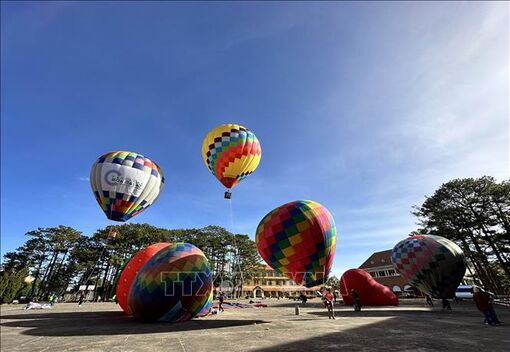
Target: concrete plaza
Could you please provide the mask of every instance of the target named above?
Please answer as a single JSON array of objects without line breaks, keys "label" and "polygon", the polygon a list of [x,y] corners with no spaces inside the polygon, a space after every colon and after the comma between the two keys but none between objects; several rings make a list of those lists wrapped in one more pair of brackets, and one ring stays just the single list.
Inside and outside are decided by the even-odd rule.
[{"label": "concrete plaza", "polygon": [[471,302],[452,303],[452,312],[442,312],[438,306],[431,309],[425,306],[423,300],[406,300],[398,307],[372,307],[356,313],[351,308],[338,304],[336,308],[336,320],[329,320],[326,312],[317,298],[300,308],[300,315],[295,315],[294,302],[286,300],[265,300],[267,308],[228,309],[223,313],[183,323],[172,324],[166,323],[144,324],[124,315],[114,303],[87,303],[80,307],[74,303],[57,304],[53,309],[24,311],[21,305],[1,306],[1,351],[152,351],[316,351],[389,351],[393,350],[408,351],[510,351],[510,308],[497,306],[497,312],[504,325],[493,327],[484,325],[482,316]]}]

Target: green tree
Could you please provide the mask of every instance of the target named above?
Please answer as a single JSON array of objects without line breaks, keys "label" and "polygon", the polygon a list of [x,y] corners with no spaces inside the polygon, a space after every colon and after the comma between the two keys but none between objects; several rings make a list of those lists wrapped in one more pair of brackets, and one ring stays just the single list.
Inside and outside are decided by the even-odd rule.
[{"label": "green tree", "polygon": [[497,183],[494,178],[488,176],[477,179],[470,178],[453,180],[444,184],[420,206],[415,208],[414,214],[419,218],[422,227],[419,231],[423,233],[443,236],[456,242],[463,250],[469,262],[474,268],[477,277],[485,287],[493,291],[501,293],[510,289],[506,283],[510,277],[509,253],[510,243],[509,231],[510,197],[510,185],[508,181]]}]

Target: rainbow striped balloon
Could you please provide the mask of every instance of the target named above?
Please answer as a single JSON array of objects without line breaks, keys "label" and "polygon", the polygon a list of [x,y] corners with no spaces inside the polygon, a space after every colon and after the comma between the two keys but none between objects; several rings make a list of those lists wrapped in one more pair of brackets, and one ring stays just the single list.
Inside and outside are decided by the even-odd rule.
[{"label": "rainbow striped balloon", "polygon": [[149,260],[138,273],[132,285],[128,295],[128,307],[135,318],[145,321],[159,321],[176,322],[189,320],[201,313],[208,301],[212,290],[212,276],[209,262],[201,250],[191,244],[181,242],[172,244],[162,249]]},{"label": "rainbow striped balloon", "polygon": [[392,251],[391,259],[394,267],[405,279],[409,280],[410,285],[419,289],[435,298],[453,298],[456,290],[463,278],[466,270],[466,264],[464,255],[461,249],[453,242],[441,236],[425,235],[414,235],[403,240],[396,244]]},{"label": "rainbow striped balloon", "polygon": [[235,186],[246,177],[255,171],[261,160],[261,147],[256,135],[246,128],[237,124],[225,124],[216,127],[209,132],[203,140],[202,149],[202,155],[204,162],[213,175],[226,187],[230,189]]},{"label": "rainbow striped balloon", "polygon": [[259,253],[268,265],[292,279],[297,283],[310,287],[323,284],[327,279],[333,263],[336,244],[336,228],[333,217],[325,207],[315,201],[295,201],[283,205],[275,209],[265,216],[259,224],[256,233],[256,243]]},{"label": "rainbow striped balloon", "polygon": [[162,190],[164,182],[164,177],[161,168],[154,162],[140,154],[126,151],[114,151],[103,155],[96,161],[92,167],[90,178],[92,190],[98,203],[109,219],[123,222],[140,213],[154,203],[159,196]]}]

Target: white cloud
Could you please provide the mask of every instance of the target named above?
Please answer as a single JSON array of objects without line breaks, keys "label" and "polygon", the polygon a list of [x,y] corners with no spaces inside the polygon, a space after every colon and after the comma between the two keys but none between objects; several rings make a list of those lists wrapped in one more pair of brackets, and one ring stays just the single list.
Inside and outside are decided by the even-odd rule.
[{"label": "white cloud", "polygon": [[86,176],[82,176],[78,178],[80,179],[79,180],[83,182],[90,182],[90,178]]}]

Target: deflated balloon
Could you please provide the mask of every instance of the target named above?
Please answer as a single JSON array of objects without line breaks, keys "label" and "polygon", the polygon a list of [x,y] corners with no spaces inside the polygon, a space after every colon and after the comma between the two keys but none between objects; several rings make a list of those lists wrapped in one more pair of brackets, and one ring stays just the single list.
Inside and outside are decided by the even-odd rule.
[{"label": "deflated balloon", "polygon": [[90,176],[90,180],[92,189],[97,201],[109,219],[123,222],[140,213],[153,204],[160,194],[163,188],[164,178],[161,168],[154,162],[140,154],[126,151],[116,151],[102,155],[93,165]]},{"label": "deflated balloon", "polygon": [[163,248],[148,261],[139,272],[134,281],[129,292],[128,299],[129,309],[135,318],[145,321],[160,321],[175,322],[189,320],[201,313],[208,302],[212,289],[212,276],[209,263],[203,252],[192,244],[184,243],[174,243]]},{"label": "deflated balloon", "polygon": [[131,286],[141,268],[158,252],[170,244],[169,243],[162,242],[153,244],[139,251],[130,259],[122,270],[116,285],[116,293],[117,301],[126,314],[130,314],[128,303],[128,297]]},{"label": "deflated balloon", "polygon": [[236,124],[226,124],[218,126],[210,131],[203,140],[202,149],[202,156],[205,164],[212,174],[226,187],[230,189],[235,186],[246,177],[255,171],[261,159],[261,146],[255,134],[243,126]]},{"label": "deflated balloon", "polygon": [[387,287],[379,283],[367,272],[361,269],[350,269],[345,272],[340,279],[339,288],[341,294],[344,302],[347,305],[351,305],[354,303],[350,293],[353,288],[359,295],[362,306],[375,306],[398,305],[398,299],[394,293]]},{"label": "deflated balloon", "polygon": [[333,217],[325,207],[315,201],[295,201],[283,205],[275,209],[266,215],[259,224],[256,233],[256,243],[259,253],[268,265],[292,279],[298,284],[310,287],[323,284],[327,279],[333,263],[336,243],[336,228]]},{"label": "deflated balloon", "polygon": [[410,285],[419,289],[423,292],[429,294],[434,298],[454,298],[456,289],[462,280],[466,270],[466,264],[464,255],[461,249],[453,242],[445,238],[439,236],[425,235],[415,235],[401,241],[393,248],[391,258],[394,267],[401,275],[409,281]]}]

